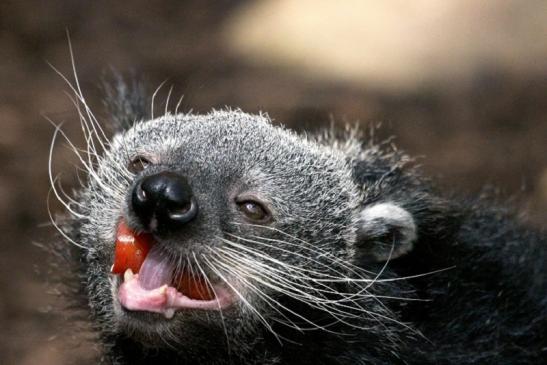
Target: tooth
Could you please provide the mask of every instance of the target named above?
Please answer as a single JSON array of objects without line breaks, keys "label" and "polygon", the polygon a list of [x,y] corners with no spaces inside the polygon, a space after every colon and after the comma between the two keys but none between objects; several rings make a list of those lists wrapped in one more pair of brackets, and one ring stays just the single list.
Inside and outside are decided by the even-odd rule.
[{"label": "tooth", "polygon": [[124,282],[125,282],[129,281],[133,279],[134,275],[131,269],[129,267],[124,273]]},{"label": "tooth", "polygon": [[168,286],[169,285],[165,284],[159,288],[161,294],[166,294]]},{"label": "tooth", "polygon": [[164,314],[165,318],[170,319],[174,316],[175,310],[172,308],[168,308],[170,309],[165,310]]}]

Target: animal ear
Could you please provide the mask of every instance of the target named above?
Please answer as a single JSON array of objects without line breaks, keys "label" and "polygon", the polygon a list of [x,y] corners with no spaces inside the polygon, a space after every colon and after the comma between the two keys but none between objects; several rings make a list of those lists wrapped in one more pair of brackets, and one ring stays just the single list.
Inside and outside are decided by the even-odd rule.
[{"label": "animal ear", "polygon": [[106,108],[113,132],[119,132],[128,129],[138,122],[150,118],[150,104],[147,92],[143,82],[133,72],[128,81],[119,72],[112,70],[109,75],[103,76],[102,81],[102,89],[104,94],[103,103]]},{"label": "animal ear", "polygon": [[371,261],[382,262],[402,256],[412,250],[415,241],[417,237],[417,228],[413,217],[410,212],[395,203],[389,202],[384,202],[364,207],[359,215],[357,234],[357,248],[359,256]]}]

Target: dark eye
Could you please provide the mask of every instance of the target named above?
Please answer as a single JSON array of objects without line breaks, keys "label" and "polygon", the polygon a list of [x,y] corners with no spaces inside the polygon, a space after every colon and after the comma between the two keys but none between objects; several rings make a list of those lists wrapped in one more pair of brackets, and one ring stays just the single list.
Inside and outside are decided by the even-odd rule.
[{"label": "dark eye", "polygon": [[261,223],[265,223],[270,222],[271,216],[268,210],[260,203],[255,201],[249,200],[245,200],[241,201],[238,201],[237,204],[240,211],[249,219],[255,222]]},{"label": "dark eye", "polygon": [[136,174],[142,171],[146,168],[151,164],[150,160],[142,156],[136,156],[136,157],[132,159],[128,165],[128,170],[133,173]]}]

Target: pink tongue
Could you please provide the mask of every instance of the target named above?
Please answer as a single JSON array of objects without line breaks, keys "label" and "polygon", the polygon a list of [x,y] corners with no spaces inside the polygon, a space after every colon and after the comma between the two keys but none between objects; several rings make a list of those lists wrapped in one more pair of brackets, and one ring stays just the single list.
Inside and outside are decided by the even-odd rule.
[{"label": "pink tongue", "polygon": [[149,290],[156,289],[165,284],[170,285],[171,283],[174,268],[166,254],[159,247],[159,245],[154,245],[148,253],[139,271],[138,280],[143,288]]}]

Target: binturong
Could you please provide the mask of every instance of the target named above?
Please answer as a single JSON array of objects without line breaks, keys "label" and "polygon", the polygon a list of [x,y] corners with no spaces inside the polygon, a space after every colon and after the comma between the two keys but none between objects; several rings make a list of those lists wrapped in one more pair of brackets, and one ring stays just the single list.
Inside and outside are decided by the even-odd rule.
[{"label": "binturong", "polygon": [[[106,89],[116,132],[109,139],[86,103],[77,84],[73,87],[87,146],[82,150],[73,146],[85,173],[80,190],[72,196],[66,196],[52,177],[53,192],[65,204],[66,214],[54,220],[76,271],[73,275],[104,349],[103,363],[115,364],[541,364],[547,359],[547,323],[546,234],[521,224],[512,210],[487,197],[458,198],[432,185],[408,156],[386,143],[378,143],[356,130],[328,131],[314,135],[301,135],[271,122],[266,115],[251,115],[238,110],[213,111],[204,115],[165,112],[161,117],[151,117],[140,88],[118,84]],[[54,138],[65,135],[58,128]]]}]

